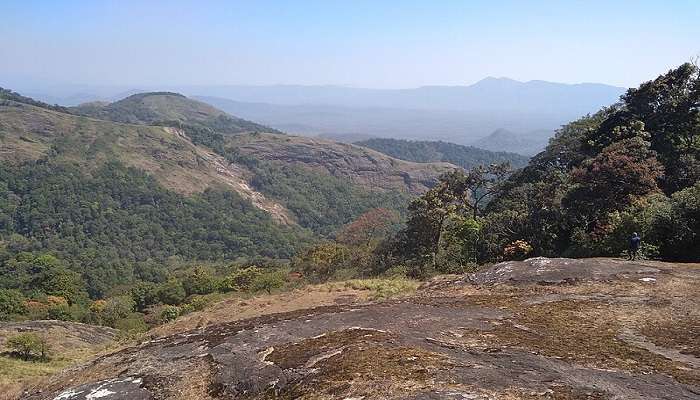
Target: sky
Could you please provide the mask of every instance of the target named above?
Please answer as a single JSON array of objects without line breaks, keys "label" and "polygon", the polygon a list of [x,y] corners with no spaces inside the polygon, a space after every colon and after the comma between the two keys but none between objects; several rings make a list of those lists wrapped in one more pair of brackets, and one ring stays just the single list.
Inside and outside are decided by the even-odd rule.
[{"label": "sky", "polygon": [[0,86],[24,83],[140,86],[167,85],[268,85],[272,84],[337,85],[376,88],[408,88],[429,85],[468,85],[488,76],[505,77],[523,81],[540,80],[570,83],[595,82],[631,87],[700,55],[700,0],[632,1],[409,1],[377,0],[265,1],[164,1],[76,1],[0,0]]}]

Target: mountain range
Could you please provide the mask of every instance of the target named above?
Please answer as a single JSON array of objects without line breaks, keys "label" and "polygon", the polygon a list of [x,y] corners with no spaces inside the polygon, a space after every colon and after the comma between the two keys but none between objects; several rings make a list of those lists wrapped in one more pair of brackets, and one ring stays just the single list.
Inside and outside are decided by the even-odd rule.
[{"label": "mountain range", "polygon": [[[310,86],[288,85],[258,86],[173,86],[164,89],[180,92],[212,105],[228,113],[290,133],[309,136],[320,136],[345,140],[349,137],[359,140],[374,137],[397,138],[420,140],[440,140],[501,150],[515,150],[528,156],[542,149],[547,140],[562,124],[617,101],[626,88],[593,83],[567,84],[539,81],[521,82],[506,78],[487,78],[469,86],[428,86],[411,89],[371,89],[336,86]],[[133,94],[133,88],[124,87],[114,88],[75,86],[30,91],[36,98],[52,103],[72,105],[87,101],[115,101],[126,93]],[[527,143],[523,146],[500,148],[498,141],[493,142],[487,137],[500,128],[510,131]],[[546,132],[544,143],[540,132]]]}]

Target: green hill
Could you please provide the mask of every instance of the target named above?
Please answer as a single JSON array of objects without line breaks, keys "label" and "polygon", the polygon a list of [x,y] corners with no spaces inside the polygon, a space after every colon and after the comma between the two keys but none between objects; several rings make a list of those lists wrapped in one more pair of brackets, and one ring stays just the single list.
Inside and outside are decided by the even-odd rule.
[{"label": "green hill", "polygon": [[[12,275],[27,276],[9,266],[25,252],[37,255],[50,252],[79,274],[91,296],[100,297],[118,285],[129,285],[136,281],[165,279],[167,265],[173,257],[181,262],[264,258],[287,259],[303,246],[329,235],[369,209],[380,207],[402,209],[409,197],[426,191],[442,172],[454,167],[448,164],[421,164],[398,160],[362,147],[274,133],[259,133],[266,128],[255,124],[252,133],[243,129],[243,124],[220,127],[215,121],[240,121],[234,117],[180,95],[158,93],[133,96],[110,105],[83,106],[82,116],[76,110],[47,105],[5,90],[0,101],[0,264]],[[31,288],[31,280],[16,287]],[[90,106],[103,111],[84,112]]]},{"label": "green hill", "polygon": [[503,152],[496,152],[440,141],[415,141],[398,139],[374,138],[354,143],[357,145],[367,147],[379,151],[392,157],[415,162],[449,162],[466,169],[479,165],[485,165],[497,163],[508,162],[515,168],[519,168],[527,164],[528,158],[519,154]]},{"label": "green hill", "polygon": [[231,116],[207,104],[186,97],[180,94],[168,92],[150,92],[136,94],[112,103],[90,103],[70,108],[70,113],[123,123],[149,125],[176,125],[180,124],[191,125],[203,128],[208,128],[216,132],[226,134],[235,134],[247,132],[278,132],[273,129],[253,122]]}]

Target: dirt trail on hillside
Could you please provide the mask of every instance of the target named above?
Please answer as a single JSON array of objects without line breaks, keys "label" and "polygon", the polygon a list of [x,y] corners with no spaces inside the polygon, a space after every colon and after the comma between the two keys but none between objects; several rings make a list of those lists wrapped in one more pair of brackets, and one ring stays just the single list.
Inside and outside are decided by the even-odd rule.
[{"label": "dirt trail on hillside", "polygon": [[96,360],[53,379],[42,391],[26,396],[30,399],[80,400],[155,399],[461,399],[700,399],[700,265],[596,259],[586,260],[536,259],[500,264],[466,277],[440,277],[426,283],[413,297],[376,303],[327,305],[206,326],[161,337]]}]

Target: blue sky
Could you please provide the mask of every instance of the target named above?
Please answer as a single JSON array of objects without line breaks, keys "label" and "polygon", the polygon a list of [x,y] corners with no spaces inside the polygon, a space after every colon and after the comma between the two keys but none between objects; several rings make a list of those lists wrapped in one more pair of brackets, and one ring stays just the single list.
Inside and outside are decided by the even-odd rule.
[{"label": "blue sky", "polygon": [[20,82],[119,85],[259,84],[328,84],[388,88],[469,84],[488,76],[504,76],[520,80],[536,79],[563,82],[598,82],[632,87],[700,54],[700,1],[375,1],[154,1],[20,1],[0,0],[0,86]]}]

